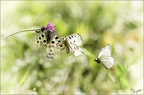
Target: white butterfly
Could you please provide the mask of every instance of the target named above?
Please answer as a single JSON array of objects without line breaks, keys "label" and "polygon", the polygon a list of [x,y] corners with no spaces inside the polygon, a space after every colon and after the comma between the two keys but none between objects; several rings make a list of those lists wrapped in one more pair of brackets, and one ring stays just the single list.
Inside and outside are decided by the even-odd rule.
[{"label": "white butterfly", "polygon": [[83,51],[80,47],[82,44],[82,39],[81,35],[76,33],[77,34],[72,34],[68,36],[65,38],[63,38],[63,42],[67,49],[68,49],[68,53],[72,52],[72,54],[73,52],[75,56],[80,56],[81,55]]},{"label": "white butterfly", "polygon": [[113,66],[114,62],[114,58],[111,57],[111,48],[109,44],[107,45],[103,48],[102,49],[98,55],[98,56],[95,60],[96,62],[101,64],[106,68],[111,68]]}]

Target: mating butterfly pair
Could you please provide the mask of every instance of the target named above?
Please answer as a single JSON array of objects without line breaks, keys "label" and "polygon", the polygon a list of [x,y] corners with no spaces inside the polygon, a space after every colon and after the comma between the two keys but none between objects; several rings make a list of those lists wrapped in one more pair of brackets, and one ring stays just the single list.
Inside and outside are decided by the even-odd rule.
[{"label": "mating butterfly pair", "polygon": [[[64,38],[65,37],[59,37],[55,30],[55,26],[51,23],[49,23],[46,27],[42,27],[41,30],[42,34],[41,34],[36,38],[34,42],[33,42],[38,51],[40,55],[41,56],[49,60],[52,60],[54,56],[54,54],[59,53],[70,53],[70,52],[74,53],[75,56],[78,56],[82,54],[82,49],[80,47],[82,44],[82,39],[80,35],[78,34],[72,34]],[[41,31],[36,31],[39,32]]]}]

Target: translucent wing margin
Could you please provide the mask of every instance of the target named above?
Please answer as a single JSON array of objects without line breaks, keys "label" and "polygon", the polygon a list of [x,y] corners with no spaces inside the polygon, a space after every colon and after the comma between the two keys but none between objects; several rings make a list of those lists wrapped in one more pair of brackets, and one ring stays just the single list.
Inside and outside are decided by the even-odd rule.
[{"label": "translucent wing margin", "polygon": [[110,57],[101,57],[100,60],[101,64],[106,68],[111,68],[113,66],[114,62],[114,58]]},{"label": "translucent wing margin", "polygon": [[107,56],[108,57],[109,56],[110,58],[111,54],[111,46],[109,44],[107,45],[103,48],[102,49],[99,54],[98,57],[99,58],[103,56]]}]

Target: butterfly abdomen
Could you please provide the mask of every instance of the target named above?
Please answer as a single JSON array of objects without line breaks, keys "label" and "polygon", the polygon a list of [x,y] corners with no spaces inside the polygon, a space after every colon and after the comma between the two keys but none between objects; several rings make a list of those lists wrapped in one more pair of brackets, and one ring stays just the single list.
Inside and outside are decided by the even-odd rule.
[{"label": "butterfly abdomen", "polygon": [[50,33],[51,35],[50,31],[46,31],[45,34],[47,42],[48,43],[49,43],[51,39],[51,37]]}]

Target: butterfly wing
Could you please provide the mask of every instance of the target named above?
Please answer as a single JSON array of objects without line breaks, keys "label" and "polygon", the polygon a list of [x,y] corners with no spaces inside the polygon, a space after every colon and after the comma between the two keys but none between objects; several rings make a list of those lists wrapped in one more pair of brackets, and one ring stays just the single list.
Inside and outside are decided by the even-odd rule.
[{"label": "butterfly wing", "polygon": [[110,57],[100,57],[100,63],[106,68],[111,68],[113,66],[114,62],[114,58]]},{"label": "butterfly wing", "polygon": [[97,60],[106,68],[111,68],[113,66],[114,62],[114,58],[111,57],[111,48],[109,44],[107,45],[103,48],[102,49],[98,55],[98,58],[95,60]]},{"label": "butterfly wing", "polygon": [[44,32],[38,36],[33,43],[35,44],[33,45],[37,48],[36,49],[41,57],[45,59],[52,60],[54,55],[56,52],[60,52],[61,51],[63,47],[62,48],[62,43],[60,37],[54,32]]},{"label": "butterfly wing", "polygon": [[47,47],[47,42],[46,38],[45,33],[40,34],[36,39],[35,39],[33,43],[35,47],[38,52],[39,53],[41,53],[45,52],[45,51]]},{"label": "butterfly wing", "polygon": [[66,47],[64,43],[63,45],[62,39],[57,35],[55,35],[52,39],[48,45],[48,47],[46,51],[47,52],[46,57],[47,58],[49,59],[47,60],[52,60],[54,55],[54,54],[58,53],[67,52],[67,48]]},{"label": "butterfly wing", "polygon": [[111,54],[111,48],[109,44],[107,45],[103,48],[102,49],[99,54],[98,57],[99,58],[102,56],[109,56],[110,58]]},{"label": "butterfly wing", "polygon": [[77,46],[81,46],[82,44],[82,38],[80,34],[76,33],[77,34],[72,34],[67,37],[67,38],[69,41],[70,42]]},{"label": "butterfly wing", "polygon": [[82,44],[82,37],[78,34],[72,34],[67,37],[66,38],[66,43],[68,44],[66,44],[69,48],[70,52],[74,53],[75,56],[80,56],[82,53],[83,52],[81,48],[80,47]]},{"label": "butterfly wing", "polygon": [[46,34],[44,33],[40,34],[34,41],[33,44],[36,50],[37,53],[38,51],[39,56],[44,59],[46,58],[47,50],[48,47],[49,49],[48,44],[49,44],[47,40]]}]

